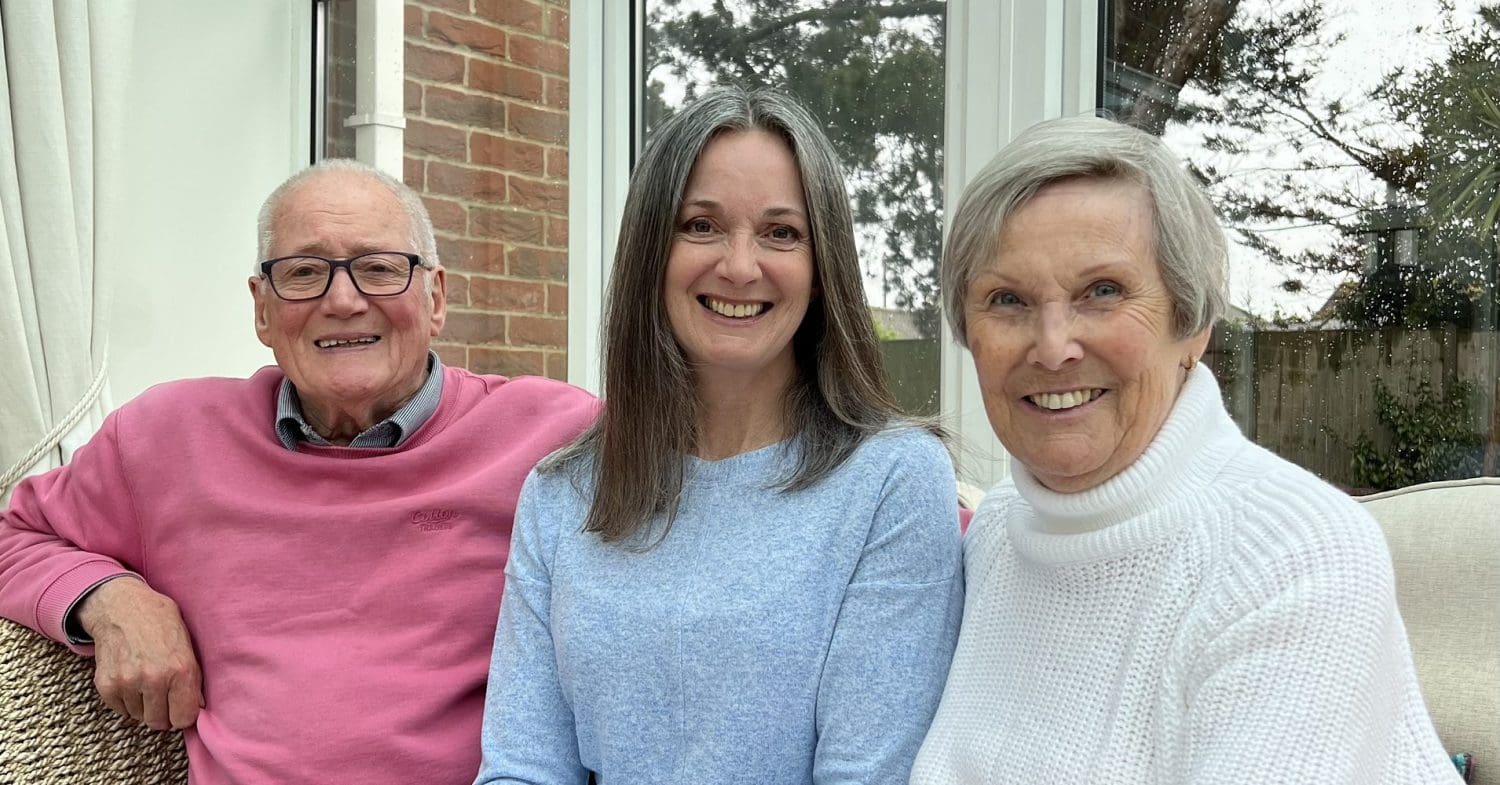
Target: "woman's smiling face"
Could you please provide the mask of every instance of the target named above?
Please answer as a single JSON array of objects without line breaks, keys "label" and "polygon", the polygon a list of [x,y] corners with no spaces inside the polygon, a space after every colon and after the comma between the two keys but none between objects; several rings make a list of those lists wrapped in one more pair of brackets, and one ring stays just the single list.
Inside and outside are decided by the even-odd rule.
[{"label": "woman's smiling face", "polygon": [[789,380],[795,371],[792,340],[806,313],[813,291],[813,258],[810,226],[799,171],[791,150],[782,139],[763,131],[726,132],[712,140],[694,165],[684,192],[664,277],[664,302],[673,334],[697,374],[718,374],[761,382]]},{"label": "woman's smiling face", "polygon": [[964,299],[966,327],[989,421],[1004,447],[1045,486],[1058,492],[1076,492],[1096,486],[1125,469],[1143,453],[1165,421],[1185,379],[1184,365],[1204,351],[1210,332],[1179,339],[1173,333],[1173,299],[1163,281],[1156,257],[1152,201],[1144,188],[1124,180],[1077,178],[1050,183],[1010,214],[1002,227],[994,260],[977,271]]}]

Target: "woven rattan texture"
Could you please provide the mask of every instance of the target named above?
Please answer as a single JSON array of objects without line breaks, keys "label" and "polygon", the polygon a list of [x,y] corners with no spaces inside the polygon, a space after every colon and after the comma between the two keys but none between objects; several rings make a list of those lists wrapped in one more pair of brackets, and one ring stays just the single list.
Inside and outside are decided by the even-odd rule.
[{"label": "woven rattan texture", "polygon": [[0,785],[67,785],[97,783],[116,785],[179,785],[186,782],[186,759],[180,732],[154,732],[110,711],[99,699],[93,687],[93,661],[77,655],[22,626],[0,618]]}]

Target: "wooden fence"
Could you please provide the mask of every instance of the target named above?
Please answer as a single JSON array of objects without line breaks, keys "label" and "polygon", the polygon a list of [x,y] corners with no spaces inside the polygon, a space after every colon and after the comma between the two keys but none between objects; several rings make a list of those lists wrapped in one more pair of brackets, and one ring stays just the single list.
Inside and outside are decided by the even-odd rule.
[{"label": "wooden fence", "polygon": [[1376,418],[1375,380],[1381,380],[1401,400],[1409,400],[1419,381],[1426,379],[1439,394],[1461,380],[1473,386],[1471,428],[1484,438],[1484,472],[1494,475],[1500,444],[1500,344],[1494,331],[1435,330],[1240,332],[1217,329],[1206,358],[1224,386],[1226,401],[1240,427],[1255,441],[1337,485],[1355,486],[1350,445],[1364,433],[1372,437],[1379,448],[1389,447],[1390,437]]}]

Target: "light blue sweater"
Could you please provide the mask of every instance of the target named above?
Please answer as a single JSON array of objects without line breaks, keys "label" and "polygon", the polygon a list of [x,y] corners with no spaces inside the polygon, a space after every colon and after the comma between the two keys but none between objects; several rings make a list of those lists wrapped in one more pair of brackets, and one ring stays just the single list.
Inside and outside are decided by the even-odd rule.
[{"label": "light blue sweater", "polygon": [[689,459],[687,487],[671,531],[659,545],[642,553],[580,531],[588,499],[564,473],[531,474],[520,495],[486,701],[479,783],[584,783],[592,770],[601,785],[668,785],[672,783],[905,783],[918,746],[935,710],[955,644],[964,595],[954,478],[950,459],[935,437],[911,427],[870,437],[846,462],[810,489],[782,493],[773,484],[787,475],[794,450],[773,446],[714,462]]}]

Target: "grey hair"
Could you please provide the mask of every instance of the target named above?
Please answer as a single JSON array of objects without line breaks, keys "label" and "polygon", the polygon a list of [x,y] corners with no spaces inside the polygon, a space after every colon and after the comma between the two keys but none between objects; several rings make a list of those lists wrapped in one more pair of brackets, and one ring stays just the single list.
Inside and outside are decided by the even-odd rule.
[{"label": "grey hair", "polygon": [[[271,249],[275,243],[275,219],[284,200],[301,185],[314,178],[331,173],[342,173],[369,178],[381,184],[397,199],[408,219],[410,245],[420,257],[422,266],[430,270],[440,266],[433,226],[427,210],[418,194],[401,181],[369,164],[352,159],[330,158],[325,159],[294,174],[275,189],[262,204],[257,221],[258,250],[254,275],[260,275],[260,262],[270,258]],[[432,276],[425,276],[426,283],[430,288]]]},{"label": "grey hair", "polygon": [[816,296],[791,341],[797,371],[784,396],[785,423],[797,446],[795,467],[780,485],[790,491],[812,485],[846,460],[863,440],[901,415],[886,388],[879,347],[864,295],[843,172],[832,145],[813,116],[792,99],[777,92],[731,88],[713,90],[679,110],[657,128],[631,175],[605,308],[604,409],[599,419],[576,442],[540,464],[543,471],[592,464],[593,502],[583,528],[612,543],[634,537],[659,513],[665,522],[653,534],[666,536],[683,486],[684,457],[696,448],[699,405],[692,367],[674,338],[663,297],[664,275],[678,226],[680,204],[693,167],[710,142],[721,134],[761,130],[786,142],[799,170],[810,228]]},{"label": "grey hair", "polygon": [[994,259],[1001,230],[1009,217],[1048,184],[1075,177],[1130,181],[1144,188],[1152,201],[1156,253],[1161,274],[1173,301],[1176,337],[1192,336],[1212,326],[1226,312],[1227,240],[1205,191],[1158,137],[1132,127],[1099,117],[1077,116],[1044,121],[1028,128],[1007,145],[970,181],[957,205],[942,260],[942,285],[947,316],[958,343],[968,347],[964,307],[968,286],[982,267]]}]

